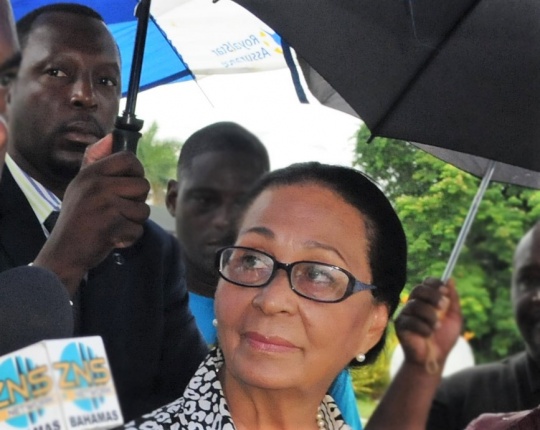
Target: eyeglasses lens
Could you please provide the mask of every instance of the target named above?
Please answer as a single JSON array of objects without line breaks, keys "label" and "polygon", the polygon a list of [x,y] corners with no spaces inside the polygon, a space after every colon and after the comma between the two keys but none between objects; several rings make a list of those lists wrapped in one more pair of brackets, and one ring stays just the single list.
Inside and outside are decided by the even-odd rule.
[{"label": "eyeglasses lens", "polygon": [[220,271],[225,278],[234,283],[246,286],[263,286],[270,278],[273,271],[274,262],[270,257],[262,253],[253,250],[241,248],[229,248],[224,250],[221,256]]},{"label": "eyeglasses lens", "polygon": [[[313,262],[295,262],[286,269],[293,290],[302,296],[325,302],[337,301],[343,298],[346,293],[350,280],[349,276],[338,268],[334,266]],[[253,287],[265,286],[274,274],[276,264],[281,265],[281,263],[276,263],[270,256],[258,251],[247,248],[226,248],[221,254],[219,269],[222,276],[229,281],[238,285]]]},{"label": "eyeglasses lens", "polygon": [[347,289],[349,282],[349,278],[346,274],[335,267],[319,263],[303,262],[295,263],[291,272],[291,282],[294,289],[299,293],[310,298],[320,301],[335,301],[341,299],[344,295]]}]

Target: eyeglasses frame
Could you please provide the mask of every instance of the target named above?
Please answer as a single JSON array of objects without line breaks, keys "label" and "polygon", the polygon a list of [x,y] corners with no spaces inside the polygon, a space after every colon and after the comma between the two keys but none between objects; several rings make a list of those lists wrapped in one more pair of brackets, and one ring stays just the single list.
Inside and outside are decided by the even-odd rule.
[{"label": "eyeglasses frame", "polygon": [[[215,266],[221,278],[231,283],[242,287],[251,288],[262,288],[268,286],[274,279],[279,269],[284,270],[287,274],[289,285],[292,291],[303,298],[320,303],[337,303],[346,299],[356,292],[375,289],[378,288],[374,285],[364,283],[355,278],[350,272],[338,266],[317,261],[303,260],[290,263],[284,263],[279,261],[271,255],[263,251],[251,247],[235,246],[227,246],[217,250],[215,258]],[[292,283],[292,271],[295,265],[302,263],[310,263],[322,265],[339,271],[347,275],[349,280],[344,296],[339,299],[329,301],[317,299],[306,295],[295,289]],[[268,280],[264,283],[260,285],[245,285],[231,280],[224,276],[220,268],[222,255],[227,249],[241,249],[253,251],[264,255],[270,258],[274,262],[272,272]]]}]

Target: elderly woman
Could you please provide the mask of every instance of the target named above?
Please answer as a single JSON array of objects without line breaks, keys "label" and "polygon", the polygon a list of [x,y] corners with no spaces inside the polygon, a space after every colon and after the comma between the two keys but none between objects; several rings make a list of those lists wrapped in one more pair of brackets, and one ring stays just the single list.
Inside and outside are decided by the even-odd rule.
[{"label": "elderly woman", "polygon": [[236,245],[219,250],[215,264],[221,276],[215,300],[219,346],[211,352],[193,377],[182,398],[133,422],[126,424],[126,428],[226,429],[348,429],[327,390],[338,373],[349,364],[358,365],[372,362],[383,347],[386,326],[399,301],[399,296],[405,282],[406,260],[406,240],[400,221],[385,196],[371,180],[354,169],[307,162],[275,171],[264,177],[250,195],[239,227]]}]

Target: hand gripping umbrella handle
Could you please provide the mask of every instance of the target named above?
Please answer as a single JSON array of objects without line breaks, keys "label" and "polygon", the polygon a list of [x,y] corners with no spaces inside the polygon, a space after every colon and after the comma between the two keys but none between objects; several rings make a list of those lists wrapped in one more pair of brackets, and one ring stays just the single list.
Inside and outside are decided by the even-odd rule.
[{"label": "hand gripping umbrella handle", "polygon": [[144,122],[136,117],[135,113],[136,103],[139,87],[148,25],[150,13],[150,8],[151,0],[140,0],[136,9],[136,15],[138,19],[136,36],[133,57],[126,103],[126,107],[122,115],[117,117],[113,134],[113,152],[125,150],[129,150],[136,153],[138,141],[141,136],[140,130],[142,129]]}]

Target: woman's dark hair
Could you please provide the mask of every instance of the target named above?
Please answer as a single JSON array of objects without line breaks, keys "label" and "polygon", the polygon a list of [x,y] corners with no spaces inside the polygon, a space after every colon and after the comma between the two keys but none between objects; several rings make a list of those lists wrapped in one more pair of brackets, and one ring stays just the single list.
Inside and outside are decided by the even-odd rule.
[{"label": "woman's dark hair", "polygon": [[[384,194],[372,180],[357,170],[350,168],[323,164],[316,162],[294,164],[288,167],[271,172],[262,177],[249,193],[246,199],[246,208],[266,189],[284,186],[307,184],[317,184],[325,187],[335,192],[360,212],[366,221],[366,228],[369,244],[368,256],[372,275],[372,282],[377,288],[371,292],[376,300],[385,304],[388,308],[390,317],[394,313],[399,303],[399,298],[406,281],[407,248],[405,235],[400,221],[390,202]],[[386,335],[386,331],[378,342],[366,355],[365,364],[373,362],[384,346]],[[350,365],[359,365],[354,360]]]}]

